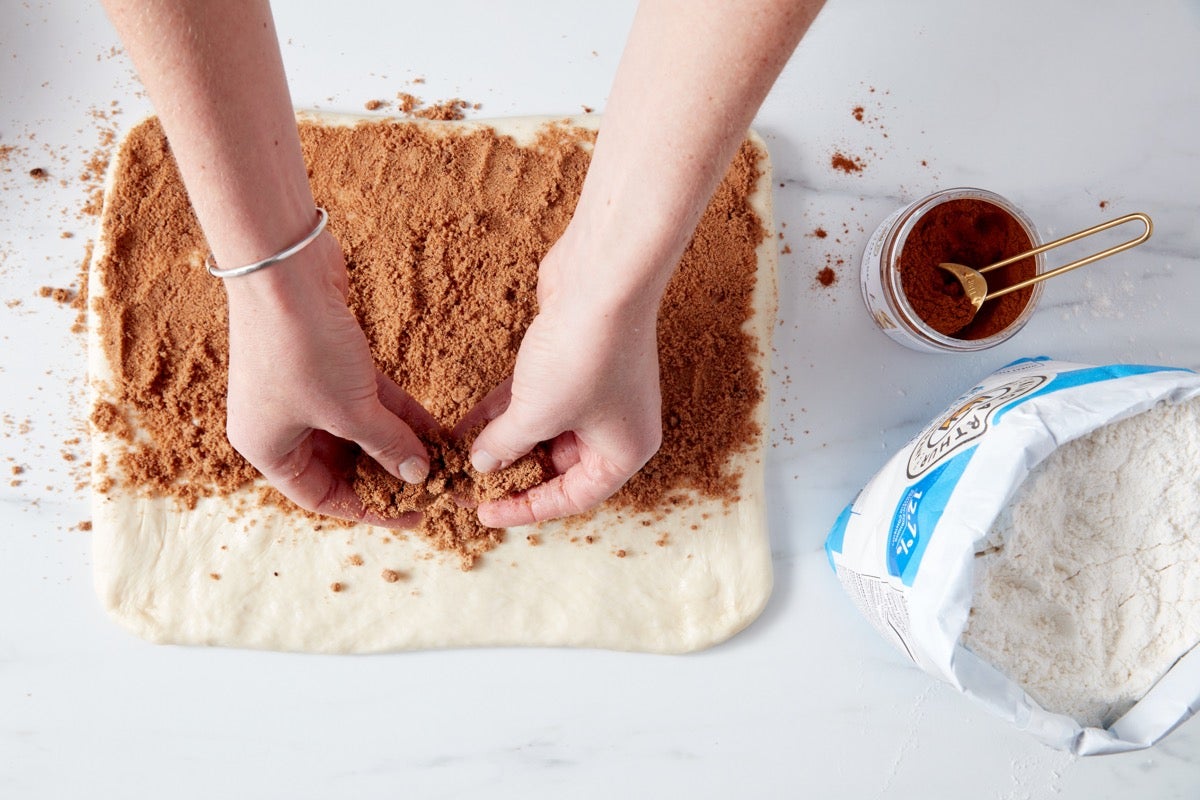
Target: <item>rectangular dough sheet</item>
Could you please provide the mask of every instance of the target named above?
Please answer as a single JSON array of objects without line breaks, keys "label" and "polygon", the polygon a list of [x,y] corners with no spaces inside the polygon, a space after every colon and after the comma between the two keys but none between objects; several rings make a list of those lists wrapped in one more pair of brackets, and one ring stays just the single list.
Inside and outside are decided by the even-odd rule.
[{"label": "rectangular dough sheet", "polygon": [[[454,555],[433,552],[416,534],[396,540],[369,526],[315,530],[313,522],[256,503],[254,488],[243,489],[243,497],[201,499],[193,510],[179,509],[173,499],[140,497],[119,483],[106,493],[93,489],[94,578],[102,606],[124,627],[151,642],[332,653],[363,653],[474,646],[564,646],[672,653],[700,650],[733,636],[758,616],[770,595],[772,575],[764,505],[762,437],[768,428],[766,386],[756,416],[762,433],[756,448],[737,458],[742,475],[739,501],[730,505],[702,498],[647,528],[633,514],[605,510],[585,523],[546,523],[535,529],[515,529],[470,572],[462,572]],[[764,384],[776,301],[776,242],[773,236],[770,166],[762,140],[751,134],[762,155],[762,173],[751,199],[767,233],[759,247],[753,318],[746,323],[756,337]],[[597,116],[570,118],[518,118],[449,123],[408,121],[453,130],[486,125],[523,143],[531,142],[538,128],[552,120],[595,129]],[[89,376],[93,400],[105,397],[113,375],[101,345],[97,315],[89,309]],[[122,442],[93,429],[93,464],[117,462]],[[89,293],[94,299],[104,291],[96,271],[104,256],[108,203],[89,272]],[[325,125],[349,125],[364,121],[359,116],[307,115]],[[402,579],[391,583],[380,578],[384,569],[397,571]],[[655,545],[663,530],[671,532],[666,546]],[[578,540],[589,533],[599,540],[584,546]],[[118,165],[119,156],[110,168],[108,194]],[[536,530],[536,547],[525,537]]]}]

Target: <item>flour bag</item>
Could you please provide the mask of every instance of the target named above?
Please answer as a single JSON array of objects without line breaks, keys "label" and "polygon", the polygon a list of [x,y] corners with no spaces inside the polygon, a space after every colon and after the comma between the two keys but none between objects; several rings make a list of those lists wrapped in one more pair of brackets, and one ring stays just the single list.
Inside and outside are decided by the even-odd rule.
[{"label": "flour bag", "polygon": [[[1200,706],[1200,648],[1192,640],[1139,697],[1114,719],[1088,722],[1043,707],[1027,690],[963,643],[975,599],[976,574],[994,525],[1000,526],[1029,476],[1048,458],[1069,443],[1115,430],[1118,423],[1153,420],[1142,413],[1171,407],[1200,409],[1200,403],[1180,406],[1200,397],[1200,374],[1177,368],[1134,365],[1089,366],[1039,358],[1014,361],[972,387],[888,461],[837,519],[826,541],[827,556],[844,589],[875,628],[924,670],[944,680],[1000,716],[1053,747],[1084,756],[1147,748],[1187,720]],[[1182,586],[1171,586],[1172,592],[1200,593],[1200,559],[1188,558]],[[1038,619],[1029,637],[1047,636],[1046,630],[1081,624],[1072,620]],[[1069,682],[1078,664],[1043,663],[1040,670]],[[1200,535],[1199,523],[1179,526],[1179,535],[1193,553]],[[1036,658],[1035,648],[1022,649],[1021,629],[1005,640],[1019,658]],[[1146,447],[1173,448],[1176,443],[1170,434],[1149,432]],[[1101,631],[1098,640],[1111,650],[1123,647],[1119,630]],[[1075,496],[1063,491],[1063,508],[1090,502],[1082,490]],[[1157,497],[1135,495],[1148,512],[1157,514]],[[1198,462],[1185,489],[1200,493]],[[1153,608],[1154,600],[1131,594],[1126,600]],[[1100,616],[1100,627],[1117,624]],[[1184,462],[1200,461],[1190,450]],[[980,623],[976,616],[971,623],[972,636]]]}]

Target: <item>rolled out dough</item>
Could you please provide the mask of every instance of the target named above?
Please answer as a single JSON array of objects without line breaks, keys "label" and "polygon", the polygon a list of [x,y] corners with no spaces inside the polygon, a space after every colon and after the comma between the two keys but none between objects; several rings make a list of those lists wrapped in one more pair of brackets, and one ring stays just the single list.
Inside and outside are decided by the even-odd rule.
[{"label": "rolled out dough", "polygon": [[[431,551],[415,534],[396,539],[368,526],[315,530],[313,522],[256,503],[253,487],[236,496],[203,498],[193,510],[180,510],[173,499],[141,497],[120,484],[106,492],[93,490],[94,579],[102,605],[122,626],[151,642],[335,653],[364,653],[452,647],[515,645],[569,646],[657,652],[686,652],[708,647],[738,633],[762,611],[771,590],[772,576],[765,517],[762,437],[757,446],[731,466],[741,470],[740,500],[731,505],[703,498],[647,528],[636,515],[605,510],[585,523],[558,522],[509,531],[505,542],[470,572],[460,571],[456,557]],[[770,168],[764,144],[751,134],[763,154],[761,176],[751,201],[768,234],[758,249],[758,278],[749,328],[757,338],[764,377],[776,302],[776,245],[773,235]],[[520,118],[454,123],[403,121],[449,132],[487,125],[526,144],[550,121],[595,128],[596,116],[575,118]],[[93,399],[105,397],[113,376],[100,342],[97,314],[89,311],[89,375]],[[93,429],[93,464],[117,460],[122,442]],[[89,291],[94,298],[104,292],[97,271],[105,250],[106,213],[90,269]],[[358,116],[306,115],[326,125],[359,124]],[[768,427],[765,392],[756,416],[762,431]],[[400,578],[389,583],[381,574],[392,569]],[[118,165],[114,158],[108,190]]]}]

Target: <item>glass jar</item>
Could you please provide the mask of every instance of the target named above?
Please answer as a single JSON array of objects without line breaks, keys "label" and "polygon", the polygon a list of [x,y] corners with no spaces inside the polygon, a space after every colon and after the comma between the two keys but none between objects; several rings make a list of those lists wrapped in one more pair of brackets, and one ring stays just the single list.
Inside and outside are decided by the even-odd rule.
[{"label": "glass jar", "polygon": [[[869,239],[862,258],[861,285],[864,301],[877,326],[893,340],[909,348],[924,352],[974,352],[995,346],[1010,338],[1026,324],[1035,309],[1043,288],[1041,283],[1034,285],[1026,303],[1017,316],[1000,331],[982,338],[957,338],[937,331],[918,315],[903,290],[900,269],[900,255],[910,234],[924,216],[941,204],[957,200],[978,200],[994,206],[1017,222],[1031,241],[1028,250],[1041,244],[1034,225],[1022,211],[1003,197],[987,190],[965,187],[943,190],[916,201],[898,210],[885,219]],[[1035,275],[1043,271],[1044,255],[1035,255]],[[977,269],[985,265],[969,265]]]}]

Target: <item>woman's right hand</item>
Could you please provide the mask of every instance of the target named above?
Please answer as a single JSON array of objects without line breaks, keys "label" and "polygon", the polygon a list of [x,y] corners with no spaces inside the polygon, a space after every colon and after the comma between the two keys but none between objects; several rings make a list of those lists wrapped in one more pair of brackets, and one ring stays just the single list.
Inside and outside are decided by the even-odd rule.
[{"label": "woman's right hand", "polygon": [[477,470],[488,472],[508,465],[545,440],[558,476],[515,496],[482,504],[478,510],[481,523],[495,528],[522,525],[585,512],[615,493],[657,450],[661,442],[661,407],[656,320],[661,291],[652,287],[631,297],[594,292],[578,275],[592,269],[596,254],[578,245],[575,237],[565,236],[548,252],[539,269],[538,294],[539,311],[521,342],[512,377],[494,390],[470,416],[492,420],[472,444],[472,461]]}]

